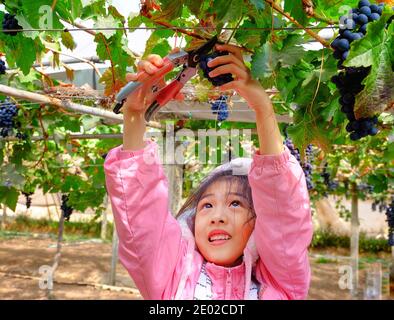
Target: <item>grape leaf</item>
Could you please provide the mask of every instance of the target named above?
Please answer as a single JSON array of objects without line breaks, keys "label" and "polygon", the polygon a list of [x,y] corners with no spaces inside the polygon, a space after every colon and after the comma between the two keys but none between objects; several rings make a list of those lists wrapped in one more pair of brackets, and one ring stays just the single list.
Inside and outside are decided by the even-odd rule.
[{"label": "grape leaf", "polygon": [[251,71],[254,78],[261,79],[270,77],[273,71],[272,64],[273,55],[272,46],[270,42],[266,42],[262,47],[256,50],[252,57],[252,67]]},{"label": "grape leaf", "polygon": [[[109,15],[105,17],[102,17],[95,22],[94,27],[95,28],[107,28],[120,27],[120,25],[119,20],[117,20],[111,15]],[[102,33],[107,39],[111,38],[116,32],[116,30],[98,30],[98,32]]]}]

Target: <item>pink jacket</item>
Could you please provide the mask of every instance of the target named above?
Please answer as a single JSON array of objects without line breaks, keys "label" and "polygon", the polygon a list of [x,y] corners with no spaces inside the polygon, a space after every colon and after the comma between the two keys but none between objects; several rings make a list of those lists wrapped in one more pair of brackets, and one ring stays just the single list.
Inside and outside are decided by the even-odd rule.
[{"label": "pink jacket", "polygon": [[[189,226],[194,212],[186,212],[183,219],[177,221],[168,210],[168,183],[159,160],[157,143],[149,142],[146,148],[138,151],[123,151],[121,146],[111,149],[106,158],[104,165],[108,193],[110,197],[119,239],[119,257],[145,299],[193,299],[196,286],[204,260],[196,248],[193,234]],[[248,177],[251,187],[255,210],[257,216],[254,230],[244,251],[243,264],[232,268],[227,268],[206,262],[206,270],[212,282],[213,299],[248,299],[252,276],[259,284],[258,299],[303,299],[307,296],[310,280],[310,269],[307,249],[312,237],[312,227],[309,197],[303,172],[298,162],[286,147],[281,155],[260,155],[255,152]]]}]

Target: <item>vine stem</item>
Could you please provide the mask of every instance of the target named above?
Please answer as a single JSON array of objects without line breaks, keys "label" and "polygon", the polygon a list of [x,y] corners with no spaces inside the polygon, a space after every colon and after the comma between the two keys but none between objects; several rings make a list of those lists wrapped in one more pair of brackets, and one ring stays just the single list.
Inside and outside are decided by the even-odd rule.
[{"label": "vine stem", "polygon": [[147,4],[143,4],[140,11],[140,14],[145,17],[157,24],[169,28],[173,29],[173,30],[190,36],[198,39],[205,40],[210,40],[196,33],[188,31],[182,28],[176,28],[172,25],[169,23],[162,21],[153,20],[152,17],[153,17],[148,8],[146,5]]},{"label": "vine stem", "polygon": [[319,42],[324,46],[330,48],[330,44],[325,40],[317,34],[309,29],[306,28],[300,23],[297,20],[290,16],[290,14],[286,12],[272,0],[263,0],[272,6],[272,8],[281,14],[293,23],[304,30],[307,33]]},{"label": "vine stem", "polygon": [[93,67],[99,77],[103,76],[102,75],[95,64],[90,61],[83,58],[79,57],[66,53],[61,52],[51,48],[46,48],[49,50],[58,54],[59,54],[73,58],[74,58],[90,65]]},{"label": "vine stem", "polygon": [[48,133],[46,132],[44,127],[43,124],[41,111],[42,110],[38,109],[38,117],[40,124],[41,127],[43,132],[44,142],[44,149],[39,159],[33,167],[34,170],[41,162],[44,157],[45,154],[48,149],[47,142],[48,137]]},{"label": "vine stem", "polygon": [[115,88],[116,81],[115,76],[115,72],[113,60],[111,54],[110,49],[106,40],[103,34],[101,33],[99,33],[104,43],[111,65],[112,77],[113,84]]},{"label": "vine stem", "polygon": [[[89,114],[95,116],[112,120],[118,123],[123,123],[123,115],[114,114],[112,111],[105,110],[98,108],[77,104],[72,102],[51,97],[44,95],[22,90],[0,84],[0,92],[8,96],[12,96],[20,99],[27,100],[43,104],[48,104],[74,112],[82,114]],[[161,129],[161,125],[156,122],[152,121],[146,125],[153,128]]]}]

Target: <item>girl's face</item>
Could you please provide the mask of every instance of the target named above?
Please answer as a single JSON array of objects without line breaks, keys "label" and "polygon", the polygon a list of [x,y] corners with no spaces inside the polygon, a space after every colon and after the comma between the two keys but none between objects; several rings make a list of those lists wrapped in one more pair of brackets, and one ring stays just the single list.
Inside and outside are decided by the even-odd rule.
[{"label": "girl's face", "polygon": [[206,260],[215,264],[227,267],[235,266],[241,262],[241,258],[244,249],[253,230],[255,219],[250,220],[249,205],[245,197],[241,194],[237,192],[236,183],[231,183],[231,188],[228,193],[228,182],[222,180],[218,180],[210,185],[204,193],[197,205],[197,210],[195,220],[195,236],[197,247]]}]

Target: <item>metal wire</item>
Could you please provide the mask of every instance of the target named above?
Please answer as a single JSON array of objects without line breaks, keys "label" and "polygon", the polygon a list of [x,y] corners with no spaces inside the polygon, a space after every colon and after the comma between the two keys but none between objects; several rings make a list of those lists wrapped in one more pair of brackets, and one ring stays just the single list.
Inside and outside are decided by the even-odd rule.
[{"label": "metal wire", "polygon": [[[129,30],[177,30],[182,29],[186,30],[205,29],[212,29],[212,27],[194,26],[196,27],[181,27],[176,26],[172,27],[111,27],[71,28],[66,28],[62,29],[56,28],[18,29],[14,29],[0,30],[0,32],[6,33],[15,32],[40,32],[44,31],[51,32],[63,32],[86,31],[106,31]],[[272,28],[266,27],[267,28],[251,27],[223,27],[222,30],[251,30],[268,31],[272,30],[276,31],[287,30],[319,30],[336,27],[339,27],[339,24],[336,24],[323,27],[314,26],[308,27],[276,27]]]}]

